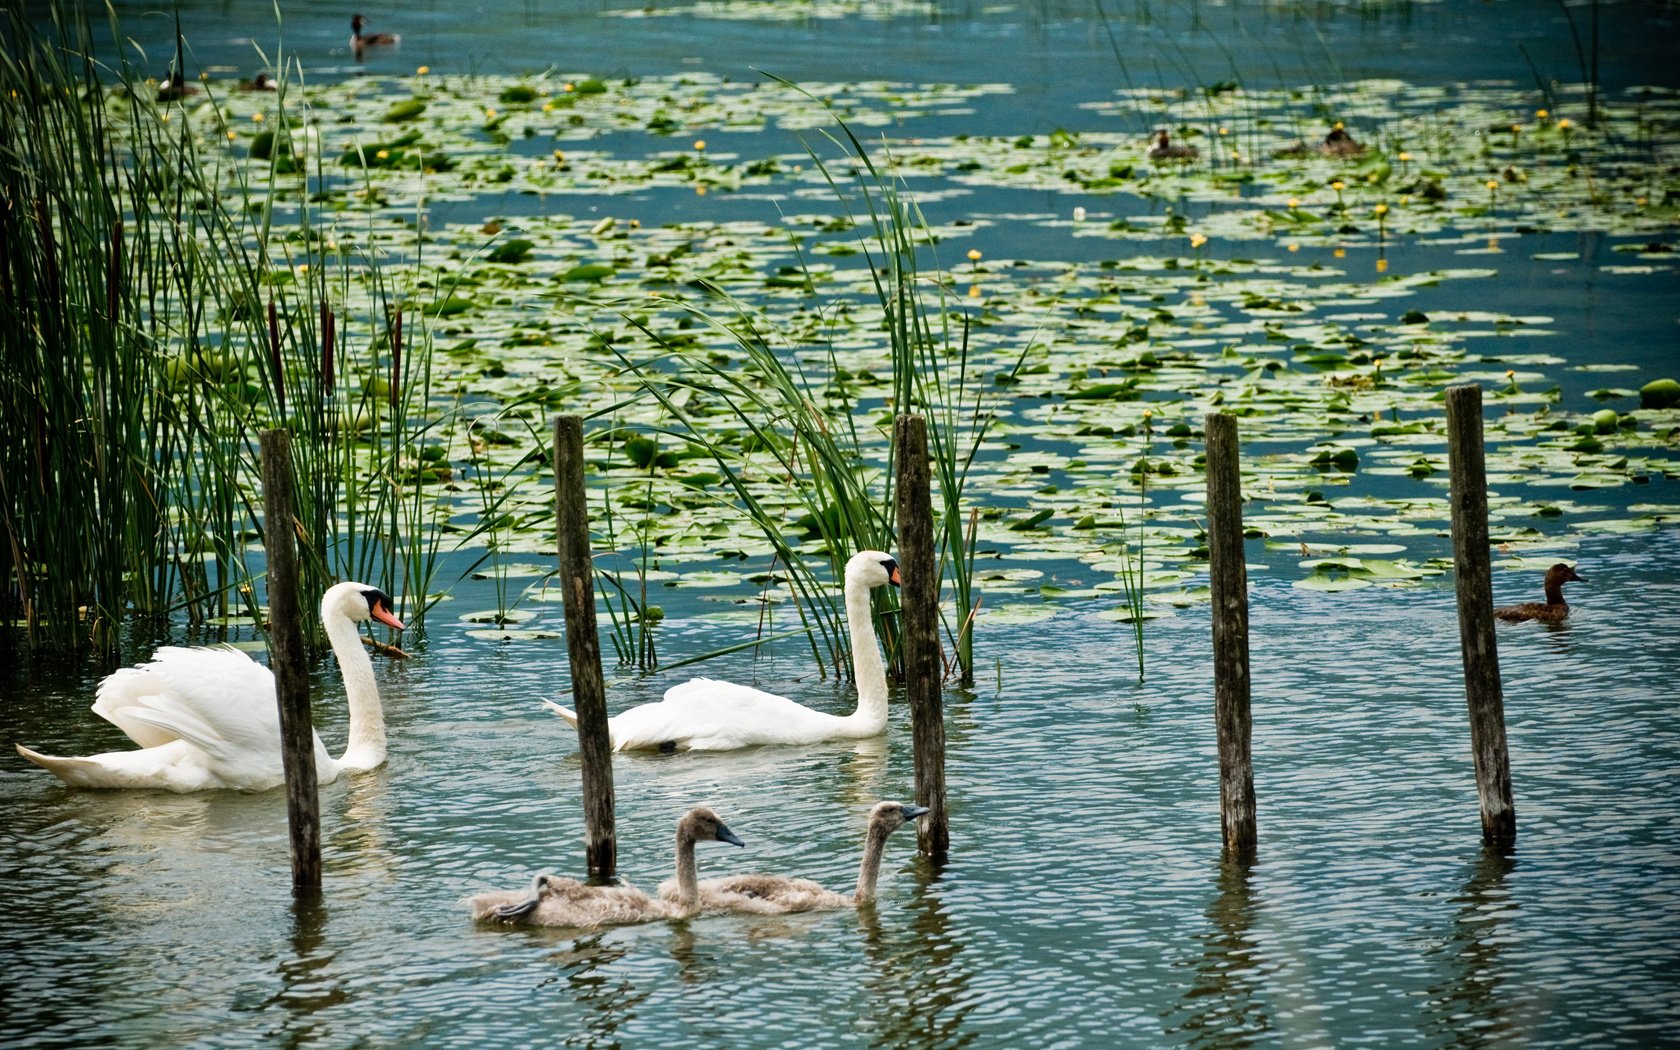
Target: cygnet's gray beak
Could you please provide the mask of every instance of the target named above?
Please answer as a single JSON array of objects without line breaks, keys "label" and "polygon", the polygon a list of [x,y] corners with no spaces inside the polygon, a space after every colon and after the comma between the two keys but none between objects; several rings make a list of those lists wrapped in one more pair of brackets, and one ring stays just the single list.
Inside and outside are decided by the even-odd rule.
[{"label": "cygnet's gray beak", "polygon": [[917,805],[903,805],[901,810],[906,821],[914,820],[930,812],[929,808]]},{"label": "cygnet's gray beak", "polygon": [[739,847],[744,847],[745,843],[731,830],[727,826],[720,823],[715,835],[716,840],[721,841],[735,845]]}]

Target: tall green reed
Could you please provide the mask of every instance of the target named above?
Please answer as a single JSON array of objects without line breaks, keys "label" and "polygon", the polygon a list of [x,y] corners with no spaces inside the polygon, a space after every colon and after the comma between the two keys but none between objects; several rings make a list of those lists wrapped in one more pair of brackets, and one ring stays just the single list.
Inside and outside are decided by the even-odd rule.
[{"label": "tall green reed", "polygon": [[[685,301],[675,305],[732,341],[745,363],[690,350],[691,338],[668,342],[645,321],[627,318],[660,352],[638,360],[619,350],[619,356],[674,423],[668,431],[713,459],[733,501],[769,542],[776,562],[784,567],[797,610],[817,658],[842,668],[848,648],[842,604],[814,570],[823,562],[837,576],[849,552],[862,548],[891,549],[893,542],[893,466],[895,454],[883,430],[859,422],[868,412],[831,342],[823,366],[808,372],[800,352],[777,347],[784,337],[763,330],[751,309],[716,286],[706,287],[722,311]],[[947,272],[939,268],[928,223],[899,180],[880,168],[844,121],[830,111],[844,138],[824,134],[857,173],[852,186],[866,208],[865,222],[856,221],[870,284],[884,318],[892,376],[889,408],[927,416],[937,495],[941,579],[950,581],[954,614],[945,618],[958,672],[965,685],[973,680],[973,623],[979,600],[974,584],[973,516],[963,503],[966,480],[994,419],[988,382],[971,358],[968,324]],[[824,155],[810,152],[840,202],[852,199]],[[880,627],[889,655],[895,651],[896,626],[889,618]],[[1003,374],[1006,383],[1021,366],[1030,343]],[[732,425],[720,429],[712,411],[721,411]]]},{"label": "tall green reed", "polygon": [[[823,131],[854,173],[851,184],[864,203],[870,235],[859,239],[878,302],[885,315],[893,374],[893,405],[896,412],[919,412],[927,418],[930,465],[935,480],[941,578],[950,582],[955,617],[943,615],[963,686],[974,681],[973,627],[980,600],[974,586],[973,516],[965,511],[964,493],[971,468],[995,420],[992,377],[978,374],[971,360],[969,319],[953,289],[949,272],[939,266],[935,239],[922,211],[896,175],[879,167],[847,123],[829,110],[844,139]],[[809,151],[839,201],[849,199],[833,168],[822,155]],[[1029,340],[1001,375],[1004,384],[1014,379],[1033,345]]]},{"label": "tall green reed", "polygon": [[[867,465],[848,390],[808,376],[794,354],[779,352],[753,319],[750,309],[718,288],[713,290],[732,312],[714,314],[686,301],[674,305],[731,341],[744,356],[744,363],[693,351],[687,342],[672,347],[641,318],[629,319],[662,352],[639,360],[614,350],[672,422],[654,431],[688,443],[712,460],[722,478],[731,509],[744,513],[770,546],[775,561],[785,567],[795,607],[819,664],[845,667],[848,648],[843,605],[833,587],[818,576],[819,565],[837,579],[848,555],[859,548],[891,549],[890,474]],[[890,623],[885,625],[889,654],[893,649]]]},{"label": "tall green reed", "polygon": [[[55,4],[50,34],[42,35],[15,9],[3,27],[7,45],[0,60],[0,230],[9,249],[0,265],[5,296],[0,311],[0,432],[1,620],[24,623],[31,646],[109,646],[113,627],[129,614],[163,617],[183,610],[195,621],[260,610],[248,542],[258,535],[256,434],[270,425],[292,428],[304,585],[315,592],[344,576],[373,579],[411,597],[410,619],[422,618],[440,555],[440,508],[417,456],[449,421],[431,406],[430,334],[421,322],[404,343],[402,293],[375,257],[356,258],[317,224],[310,202],[333,181],[306,139],[294,143],[284,77],[272,107],[274,133],[246,160],[224,147],[229,131],[208,85],[161,93],[126,62],[109,69],[94,62],[86,18]],[[297,201],[279,224],[277,201]]]}]

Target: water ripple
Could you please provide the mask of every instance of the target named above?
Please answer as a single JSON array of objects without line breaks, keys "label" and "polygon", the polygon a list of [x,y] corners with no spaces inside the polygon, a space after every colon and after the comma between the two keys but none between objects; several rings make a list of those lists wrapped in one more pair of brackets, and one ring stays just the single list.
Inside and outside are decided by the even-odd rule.
[{"label": "water ripple", "polygon": [[[1065,613],[1052,650],[1030,628],[997,629],[984,639],[1002,674],[946,701],[953,857],[941,868],[918,858],[908,829],[889,842],[878,904],[850,914],[702,919],[591,934],[473,929],[458,901],[479,888],[520,885],[536,869],[580,873],[582,832],[575,736],[534,701],[565,691],[558,658],[498,661],[491,674],[470,673],[477,644],[441,639],[409,667],[384,669],[391,717],[390,765],[322,790],[326,904],[301,910],[288,897],[282,795],[78,794],[14,763],[0,770],[8,824],[0,833],[3,950],[31,961],[4,978],[9,1021],[27,1045],[245,1045],[263,1039],[298,1045],[579,1046],[897,1047],[1182,1045],[1648,1045],[1680,1032],[1673,946],[1680,934],[1680,745],[1671,681],[1680,661],[1679,540],[1661,534],[1658,579],[1619,574],[1610,551],[1566,630],[1500,629],[1520,842],[1511,859],[1481,854],[1451,595],[1444,587],[1323,597],[1264,582],[1254,591],[1253,712],[1260,851],[1249,869],[1222,864],[1206,617],[1192,612],[1150,626],[1145,684],[1126,671],[1126,636],[1112,624]],[[749,845],[700,847],[701,873],[752,870],[798,873],[843,890],[854,881],[864,813],[876,798],[914,796],[907,715],[896,697],[885,740],[722,755],[618,756],[615,765],[622,877],[647,889],[670,874],[673,823],[691,804],[712,804]],[[69,683],[60,702],[17,704],[1,718],[14,739],[111,745]],[[744,658],[707,673],[759,680],[833,711],[850,707],[846,689],[806,676],[805,654],[792,649],[755,664]],[[613,688],[612,709],[655,698],[680,672]],[[1612,611],[1653,593],[1661,599],[1632,624]],[[342,740],[343,710],[323,704],[322,736]]]}]

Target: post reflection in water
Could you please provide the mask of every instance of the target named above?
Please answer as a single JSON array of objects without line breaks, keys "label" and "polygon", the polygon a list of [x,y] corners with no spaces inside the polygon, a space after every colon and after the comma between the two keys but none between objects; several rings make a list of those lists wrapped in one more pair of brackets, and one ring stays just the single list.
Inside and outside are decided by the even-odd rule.
[{"label": "post reflection in water", "polygon": [[1505,878],[1517,867],[1515,857],[1484,848],[1452,904],[1457,905],[1446,937],[1431,948],[1430,955],[1443,974],[1428,990],[1426,1030],[1443,1038],[1447,1046],[1483,1046],[1521,1040],[1526,1028],[1521,1004],[1503,991],[1505,980],[1500,954],[1519,906],[1505,888]]},{"label": "post reflection in water", "polygon": [[865,981],[874,1010],[859,1023],[869,1023],[870,1046],[927,1049],[968,1046],[978,1038],[976,1030],[964,1030],[964,1021],[972,1006],[968,987],[972,979],[961,958],[962,946],[951,933],[948,914],[935,890],[943,868],[924,856],[917,856],[918,889],[910,904],[882,921],[876,901],[860,905],[857,912],[864,948],[875,973]]},{"label": "post reflection in water", "polygon": [[561,985],[580,1009],[561,1011],[564,1016],[576,1018],[577,1029],[568,1033],[560,1045],[584,1047],[613,1047],[621,1044],[617,1029],[635,1017],[637,1007],[647,999],[648,993],[637,989],[626,976],[613,972],[612,967],[626,956],[630,949],[628,943],[611,940],[605,932],[574,939],[563,949],[546,957],[556,968],[556,976],[541,983]]},{"label": "post reflection in water", "polygon": [[333,975],[332,965],[337,953],[323,949],[327,926],[327,908],[320,899],[294,900],[290,942],[291,952],[277,965],[281,988],[264,1004],[265,1008],[278,1006],[286,1013],[277,1034],[279,1043],[287,1047],[312,1045],[328,1034],[322,1027],[327,1008],[349,1001],[349,995],[343,977]]},{"label": "post reflection in water", "polygon": [[1265,968],[1254,929],[1257,908],[1250,890],[1251,862],[1227,851],[1221,858],[1217,885],[1219,891],[1204,913],[1210,925],[1198,938],[1201,952],[1178,965],[1196,969],[1180,1008],[1181,1019],[1165,1028],[1167,1034],[1185,1038],[1189,1046],[1229,1048],[1252,1046],[1270,1038],[1274,1023],[1265,995]]}]

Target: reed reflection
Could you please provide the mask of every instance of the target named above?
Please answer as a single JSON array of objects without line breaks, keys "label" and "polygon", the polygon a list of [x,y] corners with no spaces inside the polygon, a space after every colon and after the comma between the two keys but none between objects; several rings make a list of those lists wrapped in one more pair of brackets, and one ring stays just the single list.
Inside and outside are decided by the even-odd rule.
[{"label": "reed reflection", "polygon": [[1502,989],[1508,978],[1501,961],[1502,945],[1508,943],[1517,907],[1504,883],[1517,864],[1515,857],[1485,848],[1469,869],[1468,876],[1452,902],[1456,906],[1450,930],[1430,952],[1442,975],[1428,990],[1425,1029],[1440,1038],[1443,1045],[1478,1047],[1520,1041],[1525,1030],[1519,1001]]},{"label": "reed reflection", "polygon": [[972,977],[962,957],[963,947],[952,934],[948,914],[935,891],[943,866],[919,855],[916,861],[918,889],[908,905],[882,918],[877,901],[863,903],[856,909],[865,951],[875,971],[865,982],[871,1002],[878,1006],[867,1019],[871,1046],[932,1050],[974,1044],[979,1033],[963,1026],[972,1006]]},{"label": "reed reflection", "polygon": [[1182,1037],[1188,1046],[1211,1048],[1241,1048],[1272,1041],[1273,1019],[1265,995],[1264,970],[1260,944],[1253,933],[1257,909],[1250,887],[1251,862],[1228,851],[1222,856],[1217,881],[1218,892],[1204,913],[1209,927],[1198,938],[1201,951],[1184,965],[1194,966],[1195,975],[1179,1007],[1180,1020],[1166,1028],[1166,1034]]}]

